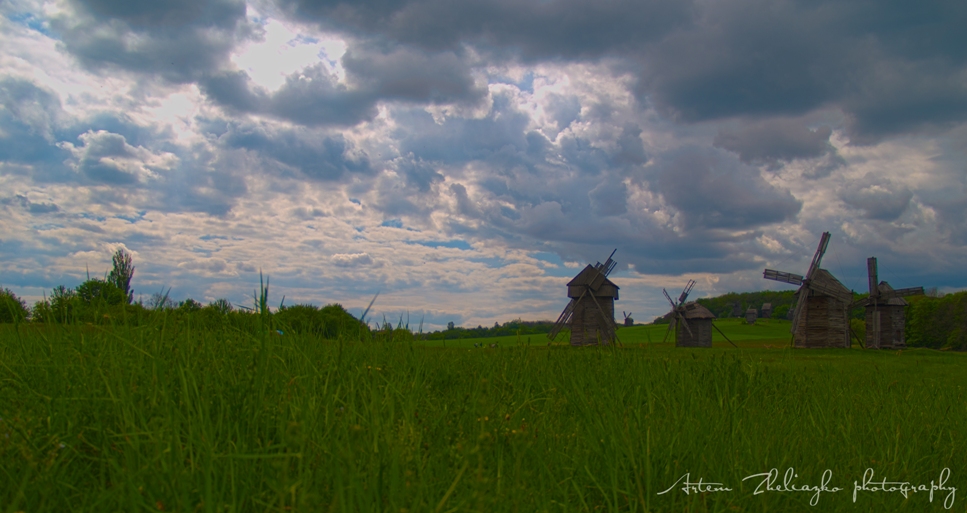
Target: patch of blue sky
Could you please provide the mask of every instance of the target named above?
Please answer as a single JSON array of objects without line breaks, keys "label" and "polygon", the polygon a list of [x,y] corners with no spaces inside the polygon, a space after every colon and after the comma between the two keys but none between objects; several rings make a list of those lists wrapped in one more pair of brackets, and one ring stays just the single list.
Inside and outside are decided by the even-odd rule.
[{"label": "patch of blue sky", "polygon": [[475,258],[469,258],[466,260],[477,263],[481,263],[485,265],[489,268],[500,268],[506,265],[506,263],[503,259],[495,257],[479,257]]},{"label": "patch of blue sky", "polygon": [[50,223],[43,223],[45,224],[33,225],[33,230],[38,231],[44,231],[64,228],[64,226],[60,224]]},{"label": "patch of blue sky", "polygon": [[213,252],[212,251],[212,250],[205,248],[195,247],[191,249],[191,252],[203,255],[207,257],[211,257]]},{"label": "patch of blue sky", "polygon": [[314,44],[318,44],[320,41],[320,39],[310,36],[302,34],[298,34],[297,36],[288,42],[289,47],[293,47],[299,45]]},{"label": "patch of blue sky", "polygon": [[349,201],[352,203],[359,205],[361,205],[361,201],[359,199],[355,198],[349,198]]},{"label": "patch of blue sky", "polygon": [[568,268],[564,266],[564,262],[556,253],[546,252],[541,252],[531,253],[531,257],[541,261],[553,264],[553,266],[544,267],[545,274],[549,276],[560,277],[570,277],[576,275],[580,270],[580,268]]},{"label": "patch of blue sky", "polygon": [[14,23],[23,26],[41,33],[49,37],[52,37],[48,23],[44,20],[36,16],[32,13],[16,13],[8,16],[9,20]]},{"label": "patch of blue sky", "polygon": [[408,244],[416,244],[433,248],[440,248],[440,247],[457,249],[462,250],[471,250],[472,246],[467,241],[458,239],[452,239],[454,240],[442,241],[404,241]]},{"label": "patch of blue sky", "polygon": [[147,211],[142,210],[142,211],[137,212],[137,215],[133,216],[117,215],[113,217],[127,221],[132,224],[134,224],[140,221],[144,220],[144,216],[146,215]]},{"label": "patch of blue sky", "polygon": [[207,234],[200,237],[199,238],[199,239],[204,241],[217,240],[228,240],[228,237],[220,235],[213,235]]},{"label": "patch of blue sky", "polygon": [[103,222],[107,219],[106,218],[105,216],[100,216],[89,213],[81,213],[76,216],[85,219],[94,220],[99,222]]},{"label": "patch of blue sky", "polygon": [[403,222],[399,219],[389,219],[382,222],[380,226],[387,227],[399,228],[403,228]]}]

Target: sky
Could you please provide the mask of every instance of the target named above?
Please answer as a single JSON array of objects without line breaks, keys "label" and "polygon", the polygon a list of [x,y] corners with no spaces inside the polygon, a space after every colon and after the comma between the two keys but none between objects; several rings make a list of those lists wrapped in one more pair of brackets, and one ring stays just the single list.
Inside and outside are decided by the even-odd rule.
[{"label": "sky", "polygon": [[647,322],[670,308],[660,290],[676,296],[689,279],[697,280],[691,298],[762,289],[793,290],[792,286],[762,279],[764,267],[804,274],[823,230],[833,234],[822,264],[850,289],[866,291],[866,257],[877,256],[880,276],[896,288],[920,285],[946,292],[967,288],[967,30],[967,4],[961,1],[561,0],[6,0],[0,3],[0,284],[33,303],[58,285],[73,286],[110,270],[112,252],[122,247],[135,258],[134,293],[145,300],[169,287],[171,298],[251,306],[260,271],[269,277],[271,304],[340,304],[356,315],[379,293],[370,317],[431,329],[556,318],[567,302],[565,283],[586,264],[604,260],[616,248],[613,280],[621,289],[615,309]]}]

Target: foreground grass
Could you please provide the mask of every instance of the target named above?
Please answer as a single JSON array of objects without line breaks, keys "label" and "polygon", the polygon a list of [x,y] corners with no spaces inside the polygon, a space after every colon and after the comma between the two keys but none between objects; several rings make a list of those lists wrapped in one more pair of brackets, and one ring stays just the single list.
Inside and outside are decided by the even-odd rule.
[{"label": "foreground grass", "polygon": [[[942,511],[949,491],[911,494],[860,492],[853,503],[853,485],[869,467],[878,479],[929,484],[947,467],[952,471],[946,486],[959,488],[952,509],[963,512],[967,490],[967,465],[964,355],[929,351],[798,350],[760,347],[677,349],[668,344],[630,344],[615,349],[547,347],[546,342],[493,349],[425,347],[414,343],[329,341],[290,335],[274,336],[163,325],[134,328],[0,326],[0,509],[15,511]],[[797,486],[818,486],[826,469],[839,493],[821,493],[816,507],[809,506],[812,492],[754,492],[761,479],[741,479],[773,469],[795,468]],[[731,492],[685,494],[679,487],[660,495],[688,472],[691,481],[722,482]]]}]

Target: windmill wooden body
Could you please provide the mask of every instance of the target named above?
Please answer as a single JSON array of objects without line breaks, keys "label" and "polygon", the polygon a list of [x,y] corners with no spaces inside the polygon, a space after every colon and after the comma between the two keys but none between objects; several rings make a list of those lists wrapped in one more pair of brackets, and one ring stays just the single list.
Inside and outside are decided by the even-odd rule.
[{"label": "windmill wooden body", "polygon": [[754,308],[750,307],[746,312],[745,316],[747,324],[755,324],[758,317],[758,311]]},{"label": "windmill wooden body", "polygon": [[868,267],[868,281],[870,293],[868,297],[859,300],[850,305],[850,310],[858,306],[865,306],[865,324],[866,328],[865,347],[869,349],[892,349],[905,348],[905,307],[907,303],[902,297],[917,295],[923,295],[923,287],[914,287],[895,290],[885,281],[878,282],[877,259],[871,256],[867,261]]},{"label": "windmill wooden body", "polygon": [[761,308],[761,317],[764,318],[771,318],[773,310],[772,305],[771,303],[764,303]]},{"label": "windmill wooden body", "polygon": [[665,341],[670,332],[674,331],[675,335],[676,347],[712,347],[712,329],[718,330],[722,336],[734,346],[733,342],[713,324],[714,314],[705,307],[695,302],[685,302],[690,291],[695,284],[694,280],[689,280],[678,299],[677,303],[671,299],[667,292],[663,288],[663,293],[673,308],[665,317],[669,319],[669,328],[665,336]]},{"label": "windmill wooden body", "polygon": [[571,300],[559,317],[548,336],[552,341],[564,327],[568,327],[571,333],[570,342],[572,346],[603,344],[611,344],[617,339],[614,318],[614,301],[619,299],[619,287],[606,278],[616,264],[610,256],[604,264],[588,265],[573,279],[567,284],[568,296]]},{"label": "windmill wooden body", "polygon": [[819,245],[805,276],[768,269],[764,269],[764,278],[801,286],[796,295],[796,302],[792,322],[793,343],[794,347],[815,348],[850,347],[848,316],[848,309],[854,295],[828,271],[819,267],[829,242],[830,234],[824,231]]},{"label": "windmill wooden body", "polygon": [[634,326],[634,319],[630,316],[633,314],[629,313],[623,312],[624,318],[624,326],[629,327]]}]

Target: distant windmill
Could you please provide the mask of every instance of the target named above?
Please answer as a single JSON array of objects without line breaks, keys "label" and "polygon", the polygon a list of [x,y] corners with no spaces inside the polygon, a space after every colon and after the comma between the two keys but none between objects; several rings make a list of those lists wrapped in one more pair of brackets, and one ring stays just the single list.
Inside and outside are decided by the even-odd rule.
[{"label": "distant windmill", "polygon": [[826,347],[850,347],[848,316],[848,308],[854,294],[827,271],[819,267],[830,238],[829,232],[823,232],[819,245],[805,276],[768,269],[764,269],[763,278],[801,286],[796,294],[797,298],[792,321],[793,345],[797,347],[819,348]]},{"label": "distant windmill", "polygon": [[885,281],[878,282],[877,260],[874,256],[867,259],[868,273],[869,296],[850,304],[850,310],[859,306],[865,306],[865,316],[866,334],[865,347],[869,349],[893,349],[906,347],[905,340],[905,307],[907,303],[902,297],[924,294],[923,287],[913,287],[895,290]]},{"label": "distant windmill", "polygon": [[749,307],[746,311],[745,317],[748,324],[755,324],[758,317],[758,311],[753,307]]},{"label": "distant windmill", "polygon": [[624,318],[624,326],[629,327],[634,325],[634,319],[630,316],[633,314],[629,313],[623,312]]},{"label": "distant windmill", "polygon": [[614,318],[614,301],[618,299],[619,287],[606,278],[617,264],[612,259],[616,249],[603,264],[599,262],[594,265],[588,265],[573,279],[567,285],[569,302],[548,334],[548,338],[552,341],[563,328],[568,327],[571,333],[570,344],[574,346],[599,344],[610,344],[617,339]]},{"label": "distant windmill", "polygon": [[712,347],[712,328],[716,330],[735,347],[733,342],[713,324],[712,320],[716,317],[705,307],[695,302],[686,302],[688,295],[695,284],[695,280],[689,280],[678,299],[677,304],[663,288],[663,293],[673,309],[664,316],[670,320],[663,342],[667,340],[668,334],[675,331],[676,347]]},{"label": "distant windmill", "polygon": [[771,318],[773,310],[772,305],[772,303],[764,303],[761,308],[761,317],[764,318]]}]

